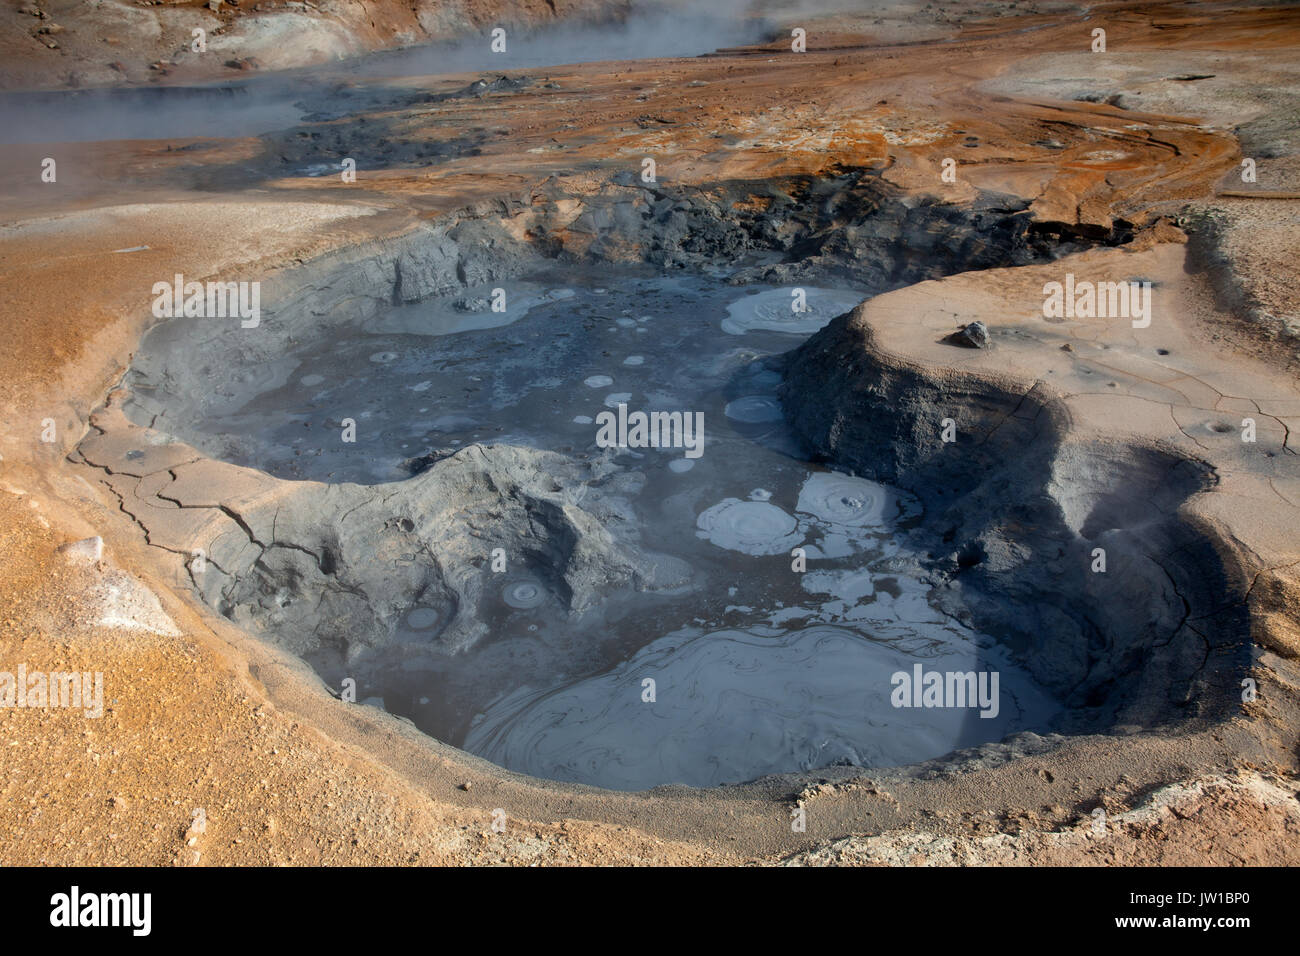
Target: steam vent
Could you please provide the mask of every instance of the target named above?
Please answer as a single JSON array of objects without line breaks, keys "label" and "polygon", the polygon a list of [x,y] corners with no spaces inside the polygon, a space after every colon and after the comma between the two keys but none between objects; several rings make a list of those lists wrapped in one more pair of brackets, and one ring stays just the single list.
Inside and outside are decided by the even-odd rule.
[{"label": "steam vent", "polygon": [[[1300,864],[1300,10],[1288,2],[608,0],[102,0],[8,0],[0,15],[0,402],[0,855],[16,926],[164,937],[198,897],[224,893],[333,934],[324,899],[349,894],[359,942],[429,907],[424,877],[313,872],[273,882],[264,867],[505,865],[1055,867],[1060,885],[1027,874],[857,885],[839,908],[1023,936],[1147,925],[1220,932],[1284,919],[1279,898],[1196,868]],[[787,915],[806,891],[771,887],[768,896]],[[160,867],[219,868],[201,884]],[[1078,867],[1110,873],[1070,890]],[[938,898],[968,907],[936,920]]]}]

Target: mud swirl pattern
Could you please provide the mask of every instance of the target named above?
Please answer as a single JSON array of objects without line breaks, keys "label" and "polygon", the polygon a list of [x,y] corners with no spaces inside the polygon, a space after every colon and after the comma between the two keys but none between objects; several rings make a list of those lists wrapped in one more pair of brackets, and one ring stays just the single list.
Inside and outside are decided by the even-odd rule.
[{"label": "mud swirl pattern", "polygon": [[804,536],[798,532],[796,520],[781,509],[764,501],[743,501],[733,498],[729,498],[703,512],[697,520],[698,534],[719,547],[752,555],[770,555],[785,552],[799,544]]},{"label": "mud swirl pattern", "polygon": [[811,476],[801,490],[796,507],[797,512],[812,515],[829,526],[844,528],[883,528],[899,515],[900,495],[882,485],[863,479],[836,473],[818,473]]},{"label": "mud swirl pattern", "polygon": [[[963,709],[895,709],[890,702],[892,673],[910,670],[919,658],[842,628],[821,626],[788,633],[732,630],[666,636],[651,643],[615,670],[548,692],[519,691],[494,704],[471,730],[465,749],[515,771],[623,790],[638,790],[669,781],[699,787],[739,782],[776,772],[823,767],[844,759],[865,767],[895,766],[938,756],[958,747],[1017,729],[1021,714],[1015,699],[1004,699],[997,718],[971,721],[971,712]],[[979,669],[975,648],[946,646],[925,662],[927,667],[945,670]],[[647,678],[654,680],[652,701],[648,700]]]},{"label": "mud swirl pattern", "polygon": [[[803,287],[771,290],[744,297],[728,305],[728,318],[723,320],[722,327],[725,332],[738,335],[757,330],[784,332],[805,335],[818,331],[834,318],[856,307],[863,297],[857,293],[824,289]],[[800,290],[804,297],[802,303],[793,294]],[[801,303],[802,309],[796,310]]]},{"label": "mud swirl pattern", "polygon": [[537,608],[545,602],[547,595],[545,590],[539,583],[529,580],[512,582],[506,585],[502,597],[506,604],[515,609],[530,609]]}]

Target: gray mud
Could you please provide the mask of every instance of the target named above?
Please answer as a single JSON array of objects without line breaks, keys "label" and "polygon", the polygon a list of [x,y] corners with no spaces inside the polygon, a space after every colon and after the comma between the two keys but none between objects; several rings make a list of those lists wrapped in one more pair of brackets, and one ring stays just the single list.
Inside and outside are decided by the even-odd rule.
[{"label": "gray mud", "polygon": [[[206,600],[229,617],[304,656],[332,688],[354,679],[359,694],[443,740],[536,776],[631,790],[669,783],[711,785],[836,765],[873,767],[912,764],[1021,732],[1083,732],[1211,714],[1208,671],[1239,666],[1241,619],[1207,539],[1179,521],[1178,503],[1214,477],[1159,453],[1066,446],[1048,405],[972,384],[942,386],[873,364],[841,314],[866,295],[949,272],[1046,258],[1100,238],[1031,229],[1021,210],[987,202],[973,210],[899,200],[874,176],[855,171],[835,181],[727,185],[705,196],[616,184],[560,227],[552,221],[559,195],[468,210],[448,223],[310,264],[273,280],[260,328],[209,320],[173,320],[147,336],[127,377],[129,417],[212,456],[286,480],[279,493],[225,512],[208,548],[213,572],[194,580]],[[920,664],[926,670],[1000,674],[998,712],[894,707],[891,676]],[[618,407],[704,414],[704,451],[598,446],[596,415]],[[928,421],[937,407],[962,407],[963,429],[984,438],[946,460],[929,453]],[[1096,592],[1074,552],[1104,541],[1125,587]],[[182,508],[214,507],[178,468],[158,496]],[[803,288],[813,312],[795,316],[785,303]],[[505,291],[506,311],[491,310],[496,288]]]},{"label": "gray mud", "polygon": [[[130,381],[132,418],[178,435],[209,454],[285,478],[328,482],[330,487],[239,516],[252,532],[214,541],[205,594],[234,620],[291,644],[335,687],[352,676],[360,693],[439,738],[529,774],[629,790],[669,783],[710,785],[838,763],[869,766],[906,764],[1045,724],[1057,707],[989,639],[930,606],[927,575],[903,543],[920,512],[891,490],[804,464],[776,397],[781,353],[863,297],[861,290],[806,287],[807,312],[793,313],[789,288],[739,289],[702,277],[581,272],[509,283],[516,306],[500,314],[484,308],[490,288],[403,306],[286,347],[268,377],[237,393],[220,372],[237,366],[208,343],[203,369],[223,411],[198,418],[144,370],[174,368],[190,350],[191,319],[165,324],[148,336]],[[998,712],[982,719],[962,710],[901,712],[890,705],[891,675],[917,664],[945,671],[998,671]],[[595,418],[621,404],[631,409],[704,415],[699,457],[682,448],[601,448]],[[357,422],[357,442],[340,440],[345,417]],[[807,553],[806,573],[791,570],[795,547]]]}]

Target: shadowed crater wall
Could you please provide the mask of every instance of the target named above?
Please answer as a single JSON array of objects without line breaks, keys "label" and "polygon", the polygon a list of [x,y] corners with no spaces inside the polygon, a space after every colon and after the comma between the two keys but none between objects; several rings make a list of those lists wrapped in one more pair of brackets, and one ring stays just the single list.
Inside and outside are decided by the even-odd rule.
[{"label": "shadowed crater wall", "polygon": [[[1008,641],[1032,673],[1073,709],[1063,729],[1079,731],[1114,726],[1147,726],[1174,719],[1219,717],[1239,700],[1239,680],[1249,664],[1249,624],[1244,582],[1223,563],[1210,531],[1193,523],[1180,508],[1193,495],[1213,488],[1218,478],[1210,467],[1158,448],[1072,437],[1064,407],[1038,383],[1019,393],[970,375],[922,370],[877,352],[862,307],[837,318],[788,356],[781,396],[787,413],[814,458],[915,493],[926,506],[926,519],[917,539],[947,592],[968,609],[974,626]],[[956,423],[956,442],[940,439],[944,418]],[[1106,572],[1093,571],[1096,548],[1105,550]]]}]

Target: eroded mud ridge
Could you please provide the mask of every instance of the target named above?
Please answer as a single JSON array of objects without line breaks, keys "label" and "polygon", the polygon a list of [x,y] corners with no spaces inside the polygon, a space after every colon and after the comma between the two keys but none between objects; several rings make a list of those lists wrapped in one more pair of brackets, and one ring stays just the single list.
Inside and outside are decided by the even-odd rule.
[{"label": "eroded mud ridge", "polygon": [[[1040,383],[1020,394],[975,378],[936,379],[896,361],[870,361],[871,337],[854,312],[836,319],[823,332],[789,356],[781,396],[788,416],[799,423],[810,456],[916,492],[927,511],[926,565],[944,580],[944,590],[969,610],[973,625],[998,634],[1019,652],[1027,668],[1069,708],[1062,728],[1075,730],[1090,726],[1148,726],[1182,718],[1222,716],[1236,700],[1226,692],[1249,665],[1249,620],[1239,577],[1224,565],[1209,530],[1189,525],[1178,513],[1182,502],[1218,481],[1208,466],[1156,448],[1068,439],[1068,419]],[[955,424],[956,441],[946,445],[937,437],[945,419]],[[1105,551],[1106,572],[1096,573],[1092,559],[1097,548]]]},{"label": "eroded mud ridge", "polygon": [[[1154,449],[1105,450],[1068,441],[1048,399],[971,382],[942,381],[868,357],[847,313],[865,297],[944,272],[1030,262],[1127,235],[1070,236],[1029,225],[1019,209],[911,204],[859,170],[837,180],[731,185],[690,193],[618,184],[593,197],[542,193],[467,211],[454,223],[314,262],[275,279],[258,328],[210,320],[172,320],[149,334],[120,393],[80,449],[156,545],[186,559],[189,579],[220,612],[303,655],[335,689],[350,677],[366,697],[446,741],[533,775],[633,790],[671,782],[710,786],[833,764],[897,767],[1027,730],[1081,732],[1215,715],[1222,673],[1246,665],[1246,618],[1208,539],[1177,516],[1181,500],[1215,480],[1205,468]],[[998,674],[997,704],[980,709],[901,709],[890,705],[891,674],[922,670]],[[597,415],[616,409],[703,414],[703,449],[600,447]],[[1097,587],[1088,558],[1098,544],[1109,551],[1108,588]],[[961,438],[949,447],[938,438],[941,418],[955,419]]]}]

